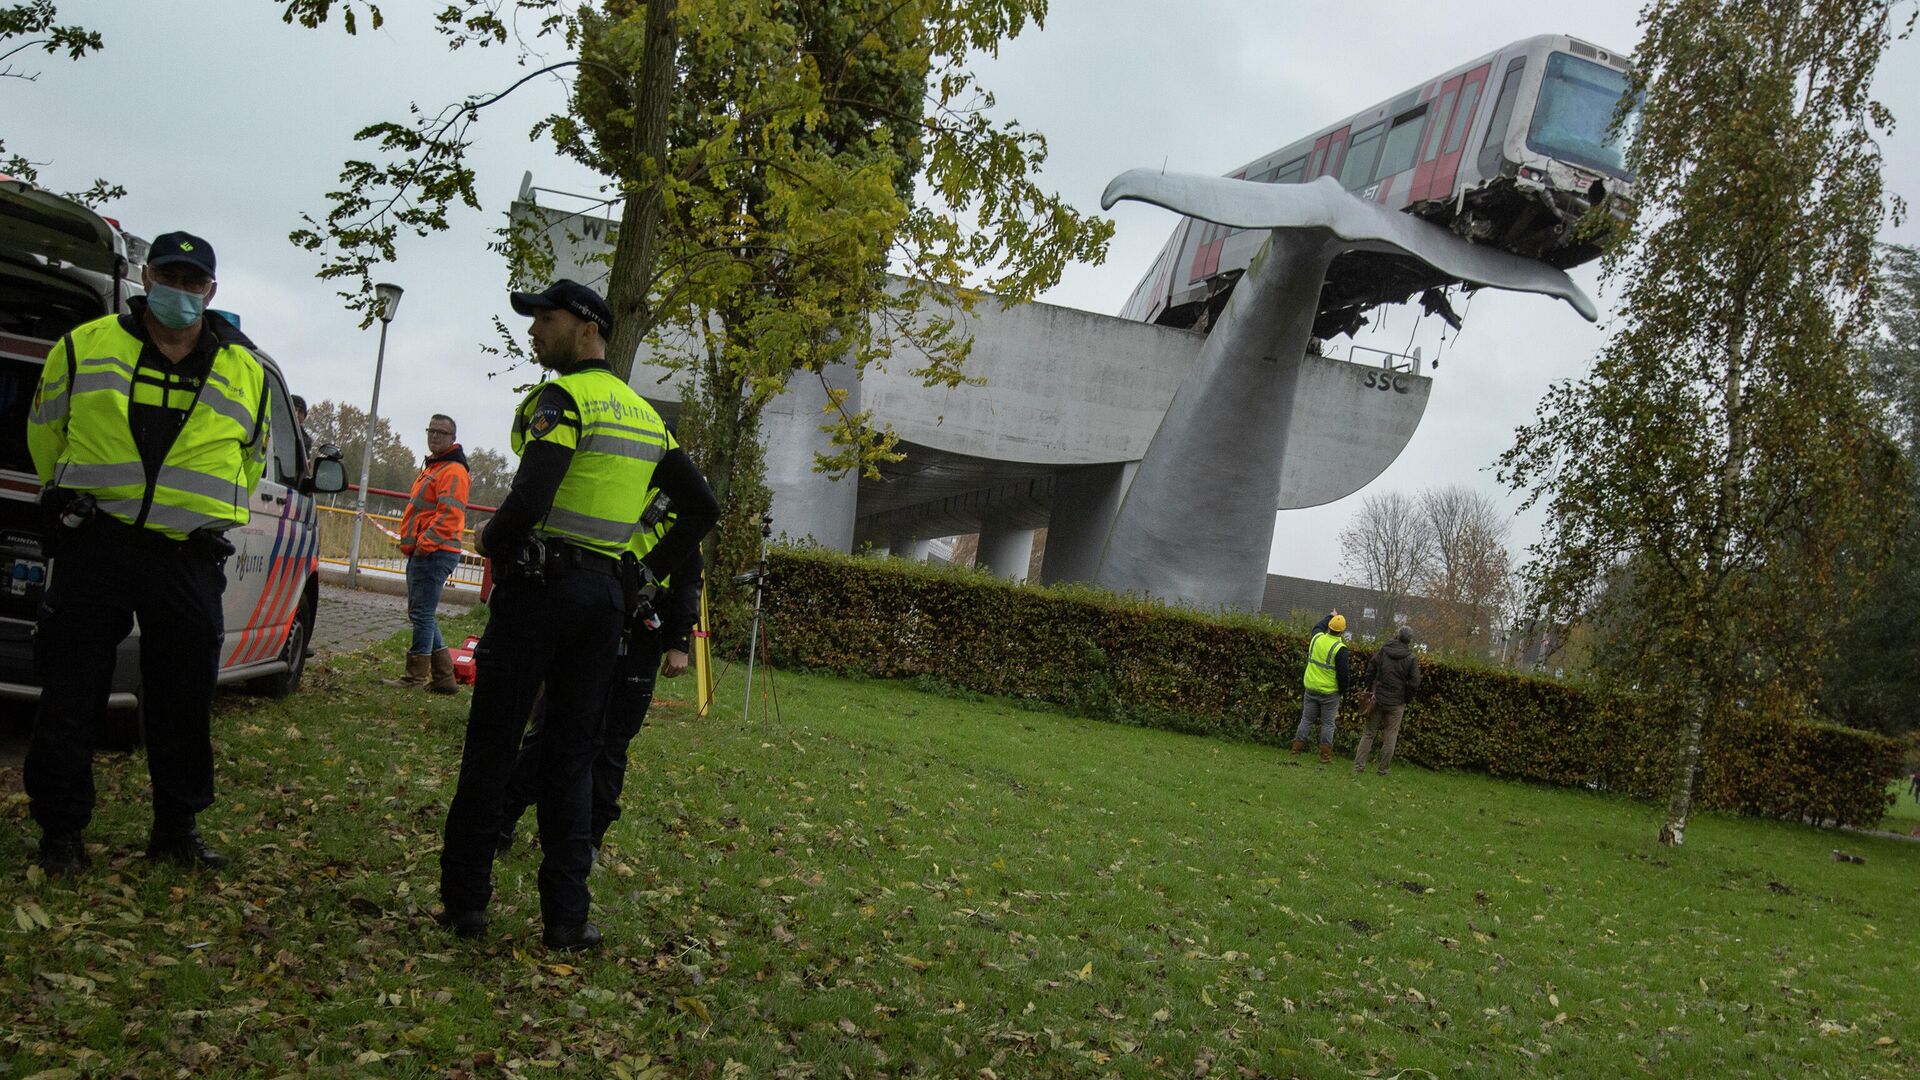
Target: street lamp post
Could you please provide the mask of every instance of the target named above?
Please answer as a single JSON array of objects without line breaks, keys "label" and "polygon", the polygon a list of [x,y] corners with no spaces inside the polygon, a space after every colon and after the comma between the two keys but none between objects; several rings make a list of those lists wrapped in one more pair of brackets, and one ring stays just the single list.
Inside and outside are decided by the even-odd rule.
[{"label": "street lamp post", "polygon": [[351,587],[358,587],[361,540],[366,519],[367,494],[381,379],[384,363],[384,350],[388,326],[395,316],[403,291],[399,285],[381,283],[374,286],[378,305],[377,315],[381,325],[372,398],[367,416],[355,517],[352,532],[348,580]]}]

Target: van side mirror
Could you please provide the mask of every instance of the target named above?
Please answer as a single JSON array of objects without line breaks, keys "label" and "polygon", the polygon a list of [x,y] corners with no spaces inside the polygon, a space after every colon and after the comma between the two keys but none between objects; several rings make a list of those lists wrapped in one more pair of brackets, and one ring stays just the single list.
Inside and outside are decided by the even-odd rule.
[{"label": "van side mirror", "polygon": [[301,486],[303,494],[330,494],[345,490],[347,483],[344,466],[341,461],[342,451],[336,445],[326,444],[317,448],[309,477]]}]

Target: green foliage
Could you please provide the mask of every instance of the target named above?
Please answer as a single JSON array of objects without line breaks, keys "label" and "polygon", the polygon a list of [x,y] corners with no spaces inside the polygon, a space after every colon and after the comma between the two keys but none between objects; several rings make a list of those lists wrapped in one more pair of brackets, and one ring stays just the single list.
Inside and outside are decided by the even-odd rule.
[{"label": "green foliage", "polygon": [[[1276,744],[1290,741],[1299,715],[1307,637],[1251,616],[1216,619],[1088,589],[1034,589],[931,566],[779,549],[768,604],[774,656],[783,662],[889,678],[928,679],[978,692],[1039,700],[1114,722]],[[1422,691],[1400,743],[1402,756],[1422,764],[1646,798],[1665,792],[1671,744],[1671,699],[1591,690],[1484,667],[1425,661]],[[1863,732],[1797,721],[1794,699],[1752,701],[1721,711],[1705,732],[1706,754],[1699,798],[1706,806],[1760,816],[1868,826],[1881,818],[1887,781],[1900,770],[1901,744]],[[1363,679],[1368,652],[1356,648],[1356,676]],[[1341,740],[1349,747],[1356,734],[1349,716]]]},{"label": "green foliage", "polygon": [[1920,610],[1920,467],[1920,249],[1892,244],[1882,250],[1880,277],[1884,297],[1879,331],[1866,348],[1873,396],[1886,406],[1887,430],[1903,449],[1911,478],[1906,506],[1886,508],[1890,516],[1903,519],[1893,553],[1861,604],[1849,614],[1835,635],[1839,651],[1848,658],[1847,677],[1828,684],[1821,702],[1822,711],[1853,726],[1895,733],[1920,730],[1913,703],[1920,698],[1920,664],[1915,657],[1914,611]]},{"label": "green foliage", "polygon": [[1770,0],[1659,0],[1649,6],[1632,79],[1644,96],[1629,153],[1635,217],[1605,259],[1607,278],[1621,287],[1620,324],[1587,377],[1555,385],[1500,462],[1500,477],[1549,514],[1528,580],[1549,626],[1606,618],[1608,606],[1624,605],[1628,648],[1601,650],[1609,676],[1670,702],[1674,754],[1666,837],[1681,842],[1704,729],[1738,725],[1735,702],[1761,699],[1811,707],[1830,665],[1830,631],[1887,557],[1903,511],[1903,466],[1865,392],[1861,358],[1877,295],[1872,253],[1878,228],[1904,208],[1883,190],[1875,132],[1892,121],[1868,91],[1889,37],[1890,6],[1881,0],[1787,3]]},{"label": "green foliage", "polygon": [[[38,73],[14,68],[9,61],[24,51],[37,49],[51,56],[64,53],[69,60],[78,60],[105,47],[102,34],[77,24],[59,25],[57,8],[53,0],[32,0],[28,3],[0,7],[0,80],[13,79],[29,82],[37,81]],[[0,171],[31,184],[39,184],[41,164],[19,153],[7,154],[4,141],[0,139]],[[97,178],[87,189],[65,193],[64,197],[92,208],[126,195],[125,187]],[[29,35],[41,35],[16,43],[14,39]]]}]

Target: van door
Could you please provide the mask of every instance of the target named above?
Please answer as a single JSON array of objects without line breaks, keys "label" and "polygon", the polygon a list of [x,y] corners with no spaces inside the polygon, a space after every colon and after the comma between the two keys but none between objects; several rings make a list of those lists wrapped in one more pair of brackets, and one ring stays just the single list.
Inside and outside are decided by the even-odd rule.
[{"label": "van door", "polygon": [[304,464],[305,451],[284,382],[271,363],[264,365],[270,398],[268,463],[250,502],[251,514],[248,524],[228,534],[237,548],[227,567],[227,585],[224,597],[226,644],[221,666],[223,671],[275,659],[297,608],[313,556],[314,530],[303,522],[302,506],[309,501],[297,491]]}]

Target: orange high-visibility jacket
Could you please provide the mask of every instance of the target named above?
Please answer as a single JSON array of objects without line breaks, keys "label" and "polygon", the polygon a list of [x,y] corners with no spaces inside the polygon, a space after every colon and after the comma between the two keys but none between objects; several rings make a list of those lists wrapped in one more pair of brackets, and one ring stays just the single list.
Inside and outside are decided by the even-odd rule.
[{"label": "orange high-visibility jacket", "polygon": [[466,506],[470,491],[470,479],[466,456],[456,443],[442,454],[427,458],[412,486],[409,502],[401,524],[401,550],[408,555],[461,550],[461,533],[465,526]]}]

